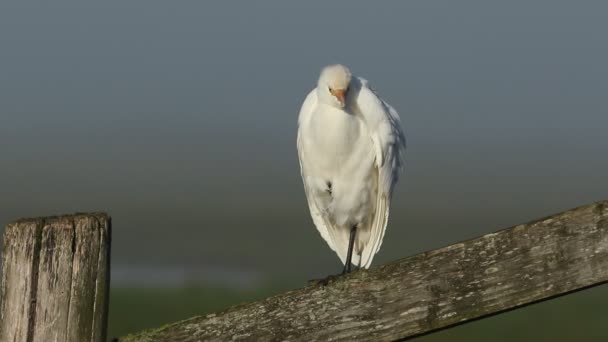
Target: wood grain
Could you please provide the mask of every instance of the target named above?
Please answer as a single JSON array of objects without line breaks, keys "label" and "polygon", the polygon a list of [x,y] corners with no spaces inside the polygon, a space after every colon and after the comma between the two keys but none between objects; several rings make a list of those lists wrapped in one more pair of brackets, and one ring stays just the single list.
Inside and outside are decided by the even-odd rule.
[{"label": "wood grain", "polygon": [[206,341],[388,341],[404,339],[509,310],[603,283],[608,282],[608,202],[599,202],[450,246],[410,257],[367,270],[361,270],[331,281],[326,285],[316,285],[292,291],[252,303],[236,306],[219,313],[196,317],[160,328],[121,338],[121,342],[173,341],[177,342]]},{"label": "wood grain", "polygon": [[0,308],[0,341],[21,341],[25,342],[38,341],[105,341],[105,334],[107,318],[107,301],[109,286],[110,218],[104,214],[78,214],[67,216],[31,219],[26,219],[7,225],[4,236],[2,288],[2,304]]}]

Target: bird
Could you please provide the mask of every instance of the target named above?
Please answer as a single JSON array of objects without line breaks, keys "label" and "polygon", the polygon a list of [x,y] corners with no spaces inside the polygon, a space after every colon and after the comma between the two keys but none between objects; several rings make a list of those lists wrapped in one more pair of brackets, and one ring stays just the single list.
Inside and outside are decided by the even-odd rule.
[{"label": "bird", "polygon": [[309,92],[302,105],[298,116],[297,145],[301,175],[309,209],[313,222],[321,236],[338,256],[344,266],[341,274],[350,273],[354,267],[369,268],[375,255],[380,249],[388,221],[390,203],[394,189],[403,168],[406,142],[399,115],[396,110],[380,97],[365,78],[353,76],[345,65],[333,64],[322,69],[315,89]]}]

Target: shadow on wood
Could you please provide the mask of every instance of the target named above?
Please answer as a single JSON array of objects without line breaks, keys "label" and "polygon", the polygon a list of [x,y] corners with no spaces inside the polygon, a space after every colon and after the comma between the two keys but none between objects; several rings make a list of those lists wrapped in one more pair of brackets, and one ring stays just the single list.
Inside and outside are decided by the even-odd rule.
[{"label": "shadow on wood", "polygon": [[0,341],[22,342],[39,341],[83,341],[101,342],[105,341],[107,321],[110,261],[110,218],[105,214],[76,214],[78,215],[20,220],[7,226],[4,233],[3,270],[1,287],[0,326]]},{"label": "shadow on wood", "polygon": [[315,285],[281,294],[256,302],[236,306],[219,313],[195,317],[157,329],[121,338],[120,342],[174,341],[178,342],[242,340],[263,341],[323,341],[331,339],[335,341],[389,341],[406,339],[428,333],[604,283],[608,281],[608,202],[605,201],[571,210],[549,217],[439,249],[420,254],[367,270],[363,270],[338,278],[327,285]]}]

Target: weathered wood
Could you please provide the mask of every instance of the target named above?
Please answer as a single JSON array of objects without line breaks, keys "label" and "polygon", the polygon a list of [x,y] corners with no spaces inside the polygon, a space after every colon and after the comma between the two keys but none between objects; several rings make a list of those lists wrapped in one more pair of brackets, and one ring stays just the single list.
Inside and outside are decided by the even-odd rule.
[{"label": "weathered wood", "polygon": [[1,293],[0,314],[0,341],[26,341],[29,329],[29,317],[35,305],[35,292],[37,281],[41,223],[36,221],[29,221],[20,223],[18,229],[15,224],[7,226],[4,233],[3,248]]},{"label": "weathered wood", "polygon": [[157,329],[122,338],[121,342],[173,341],[177,342],[242,340],[264,341],[391,341],[415,336],[569,293],[608,281],[608,202],[601,202],[568,211],[549,217],[436,250],[420,254],[368,270],[363,270],[338,278],[326,285],[316,285],[274,296],[261,301],[233,307],[220,313],[196,317]]},{"label": "weathered wood", "polygon": [[0,342],[63,341],[105,341],[108,308],[107,304],[109,287],[110,219],[106,214],[78,214],[67,216],[21,220],[6,226],[4,235],[3,270],[1,287],[0,322]]}]

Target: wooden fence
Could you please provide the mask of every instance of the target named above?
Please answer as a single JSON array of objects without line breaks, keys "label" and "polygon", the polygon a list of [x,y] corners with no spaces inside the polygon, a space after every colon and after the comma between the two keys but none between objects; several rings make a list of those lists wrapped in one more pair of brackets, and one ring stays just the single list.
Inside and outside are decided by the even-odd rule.
[{"label": "wooden fence", "polygon": [[[453,245],[406,258],[384,265],[334,278],[328,284],[317,284],[284,293],[256,302],[236,306],[218,313],[197,317],[121,338],[120,342],[174,341],[178,342],[242,340],[250,341],[391,341],[411,338],[608,282],[608,200],[581,207]],[[103,227],[96,242],[98,263],[89,263],[91,271],[78,271],[78,229],[71,229],[73,238],[60,238],[59,234],[54,241],[72,241],[72,254],[46,248],[45,231],[61,225],[48,224],[46,220],[24,220],[8,226],[5,235],[4,265],[6,271],[2,279],[3,301],[1,309],[0,341],[50,340],[51,336],[91,336],[91,339],[59,339],[73,341],[99,341],[103,339],[107,304],[107,272],[109,265],[109,224],[106,216],[78,216],[78,221],[70,217],[62,222],[90,222],[89,226]],[[69,274],[69,298],[80,293],[90,293],[83,288],[95,285],[95,295],[87,294],[86,305],[73,305],[59,288],[44,285],[52,271]],[[62,318],[52,329],[38,329],[41,312],[52,312]],[[80,310],[92,318],[80,329],[82,322],[71,323],[70,317]],[[32,302],[42,291],[49,297],[42,302]],[[52,270],[46,271],[45,258],[53,259]],[[35,292],[27,284],[39,284]],[[41,271],[32,272],[32,265]],[[100,275],[93,283],[93,274]],[[79,280],[81,273],[87,279]],[[62,249],[70,250],[67,243]],[[69,227],[79,227],[74,223]]]}]

